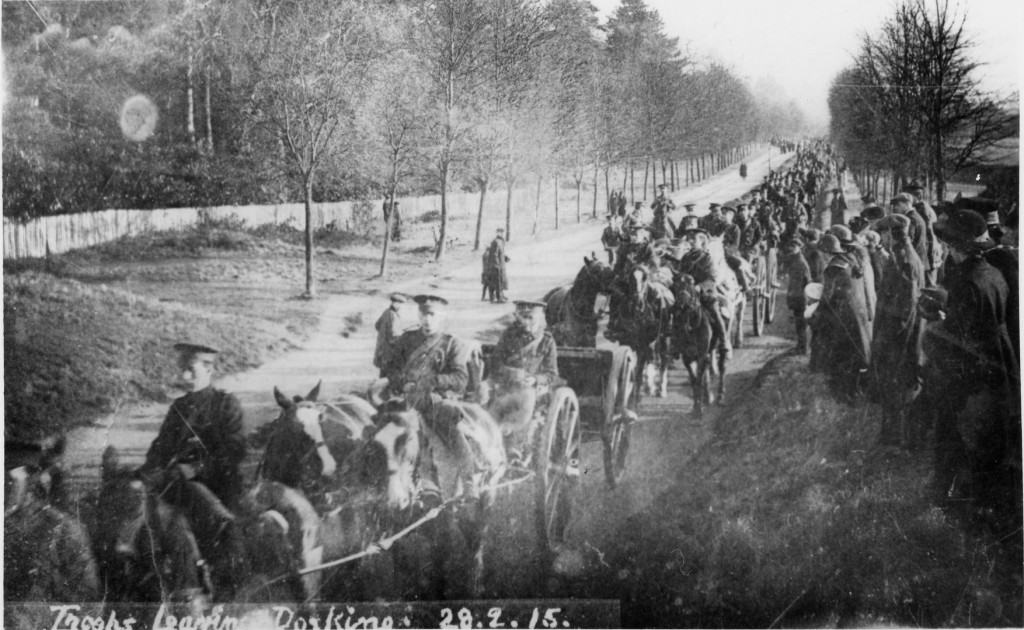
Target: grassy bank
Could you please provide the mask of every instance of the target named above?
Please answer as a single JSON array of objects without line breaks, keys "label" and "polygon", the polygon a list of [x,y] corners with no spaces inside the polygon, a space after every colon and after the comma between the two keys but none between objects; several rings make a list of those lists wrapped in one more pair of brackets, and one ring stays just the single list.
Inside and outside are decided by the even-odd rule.
[{"label": "grassy bank", "polygon": [[199,339],[223,348],[221,370],[229,373],[250,368],[290,347],[298,338],[288,327],[262,318],[200,309],[179,303],[161,301],[103,285],[92,285],[35,271],[4,276],[5,436],[29,438],[54,430],[86,423],[127,403],[140,400],[169,400],[165,387],[176,380],[172,344],[185,339]]},{"label": "grassy bank", "polygon": [[874,405],[848,406],[834,401],[822,376],[807,373],[806,358],[789,355],[773,360],[761,375],[754,391],[716,423],[713,439],[680,469],[677,481],[656,502],[656,508],[632,517],[620,531],[618,548],[609,555],[610,572],[597,578],[603,596],[623,599],[623,619],[636,626],[719,627],[816,626],[902,624],[917,626],[997,626],[1021,624],[1021,531],[1004,531],[937,508],[925,499],[931,460],[930,452],[886,452],[876,448],[879,412]]}]

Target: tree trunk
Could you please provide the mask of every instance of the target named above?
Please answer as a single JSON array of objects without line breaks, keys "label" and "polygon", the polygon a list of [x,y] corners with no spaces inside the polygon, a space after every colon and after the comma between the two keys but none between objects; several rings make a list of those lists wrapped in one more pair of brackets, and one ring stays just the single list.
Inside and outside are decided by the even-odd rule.
[{"label": "tree trunk", "polygon": [[513,187],[515,182],[515,178],[510,178],[507,184],[506,209],[505,216],[505,238],[506,242],[511,242],[512,238],[512,233],[511,229],[512,221],[512,203]]},{"label": "tree trunk", "polygon": [[594,170],[593,181],[593,201],[592,214],[593,218],[597,218],[597,207],[598,185],[598,168],[595,164]]},{"label": "tree trunk", "polygon": [[558,178],[557,173],[554,177],[554,212],[555,224],[554,226],[557,231],[559,228],[559,212],[558,189]]},{"label": "tree trunk", "polygon": [[630,164],[630,173],[629,171],[630,179],[630,203],[636,203],[637,198],[636,191],[634,187],[633,168],[633,162],[631,159]]},{"label": "tree trunk", "polygon": [[305,292],[302,296],[308,299],[315,297],[315,291],[313,271],[313,261],[312,214],[311,210],[312,202],[313,174],[309,172],[304,179],[305,231],[304,239],[305,249]]},{"label": "tree trunk", "polygon": [[206,131],[206,149],[208,154],[212,155],[214,150],[214,143],[212,125],[211,85],[211,73],[208,63],[204,69],[204,74],[205,84],[204,89],[205,93],[204,96]]},{"label": "tree trunk", "polygon": [[643,184],[642,188],[643,192],[643,199],[646,200],[647,198],[647,187],[649,178],[649,174],[652,170],[651,168],[651,164],[649,159],[645,159],[645,167]]},{"label": "tree trunk", "polygon": [[623,196],[627,186],[630,170],[624,169],[623,172],[623,179],[622,189]]},{"label": "tree trunk", "polygon": [[190,43],[187,49],[187,130],[190,143],[194,146],[196,145],[195,109],[194,79],[194,68],[192,47]]},{"label": "tree trunk", "polygon": [[488,179],[484,178],[477,180],[481,187],[476,225],[473,251],[479,251],[481,242],[482,221],[485,203],[485,199],[488,187]]},{"label": "tree trunk", "polygon": [[542,175],[538,174],[537,179],[537,188],[535,200],[535,209],[532,230],[531,234],[536,235],[539,229],[540,204],[541,202],[541,192],[543,179]]},{"label": "tree trunk", "polygon": [[449,166],[446,161],[441,168],[441,186],[440,197],[441,209],[439,237],[436,249],[435,260],[440,261],[443,257],[445,250],[445,244],[447,232],[447,187],[449,171]]},{"label": "tree trunk", "polygon": [[[582,180],[582,172],[579,175],[575,177],[576,191],[576,218],[578,224],[582,222],[581,208]],[[595,204],[595,211],[596,209],[596,202]]]},{"label": "tree trunk", "polygon": [[385,225],[385,229],[380,269],[379,275],[383,277],[387,274],[388,257],[393,227],[398,218],[397,208],[395,204],[398,179],[398,156],[393,154],[392,159],[391,185],[389,198],[392,204]]}]

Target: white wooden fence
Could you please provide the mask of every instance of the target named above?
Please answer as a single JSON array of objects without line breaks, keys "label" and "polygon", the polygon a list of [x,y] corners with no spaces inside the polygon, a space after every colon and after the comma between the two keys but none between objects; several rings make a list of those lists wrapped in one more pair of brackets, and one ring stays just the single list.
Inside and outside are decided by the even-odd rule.
[{"label": "white wooden fence", "polygon": [[[304,206],[300,203],[287,204],[141,210],[112,210],[41,217],[25,222],[3,218],[3,255],[5,259],[42,257],[109,242],[127,235],[137,235],[148,231],[181,229],[196,225],[202,212],[214,219],[224,219],[234,215],[251,227],[267,224],[280,224],[291,220],[296,227],[304,226]],[[335,221],[339,227],[351,227],[353,201],[313,204],[312,221],[314,230]],[[404,221],[414,220],[427,211],[440,211],[440,195],[398,198]],[[448,193],[448,211],[450,217],[475,216],[479,202],[479,193]],[[503,216],[507,193],[501,189],[489,191],[485,201],[485,214],[490,217]],[[513,191],[513,206],[533,210],[536,188]],[[563,189],[558,192],[564,215],[575,212],[575,189]],[[550,212],[552,189],[545,185],[542,212]],[[374,220],[382,220],[382,199],[372,200]],[[583,198],[584,212],[590,209],[592,191],[586,191]]]}]

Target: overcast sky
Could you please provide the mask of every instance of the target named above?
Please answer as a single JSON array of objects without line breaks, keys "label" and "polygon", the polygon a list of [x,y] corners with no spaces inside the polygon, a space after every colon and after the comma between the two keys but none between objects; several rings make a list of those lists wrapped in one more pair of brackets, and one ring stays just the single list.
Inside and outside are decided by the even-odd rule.
[{"label": "overcast sky", "polygon": [[[812,123],[827,123],[827,93],[832,78],[849,63],[864,33],[876,34],[880,26],[898,5],[895,0],[645,0],[648,6],[658,11],[670,36],[680,37],[680,47],[696,55],[711,57],[723,62],[752,85],[765,77],[772,77],[791,98],[796,99]],[[951,0],[951,4],[967,15],[966,29],[975,44],[974,57],[985,64],[978,73],[984,88],[1006,94],[1019,89],[1021,79],[1022,39],[1024,32],[1024,2],[1017,0]],[[619,0],[591,0],[605,20],[619,4]]]}]

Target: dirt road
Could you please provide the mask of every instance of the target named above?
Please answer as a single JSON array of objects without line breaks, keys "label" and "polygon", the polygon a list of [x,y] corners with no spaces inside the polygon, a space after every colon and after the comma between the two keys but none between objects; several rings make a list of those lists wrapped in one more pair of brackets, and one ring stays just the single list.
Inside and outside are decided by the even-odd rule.
[{"label": "dirt road", "polygon": [[[645,398],[640,407],[641,422],[634,428],[626,480],[613,492],[604,485],[600,441],[583,446],[582,480],[569,535],[584,562],[599,562],[608,537],[626,517],[646,507],[673,479],[679,464],[701,444],[720,410],[712,408],[700,420],[689,416],[691,404],[684,370],[672,370],[669,397],[662,399]],[[277,410],[271,391],[276,385],[288,394],[305,393],[322,379],[321,399],[366,387],[377,374],[371,362],[375,337],[373,322],[387,303],[386,297],[346,296],[332,297],[316,332],[305,346],[251,371],[221,379],[217,385],[240,396],[249,430],[275,418]],[[538,584],[525,550],[533,549],[532,496],[527,483],[500,496],[490,541],[488,595],[499,597],[544,596],[568,587],[557,582]],[[600,250],[601,223],[592,223],[547,234],[538,239],[513,241],[508,248],[511,298],[537,298],[556,285],[570,282],[582,264],[582,255]],[[102,450],[109,444],[118,445],[128,463],[140,462],[166,411],[166,405],[149,405],[119,410],[96,424],[72,432],[68,457],[72,478],[83,484],[95,480]],[[450,332],[486,342],[494,342],[511,313],[510,305],[496,305],[480,301],[479,262],[440,275],[411,279],[392,288],[413,293],[432,292],[451,300]],[[749,176],[743,181],[734,168],[671,195],[680,209],[683,202],[696,202],[701,213],[710,201],[726,202],[745,192],[767,173],[770,162],[776,168],[785,159],[774,148],[748,159]],[[763,336],[749,339],[731,360],[726,385],[727,399],[738,397],[761,365],[772,356],[792,344],[774,333],[785,324],[781,317]],[[408,310],[409,325],[415,324],[415,312]],[[744,327],[750,331],[749,315]]]}]

